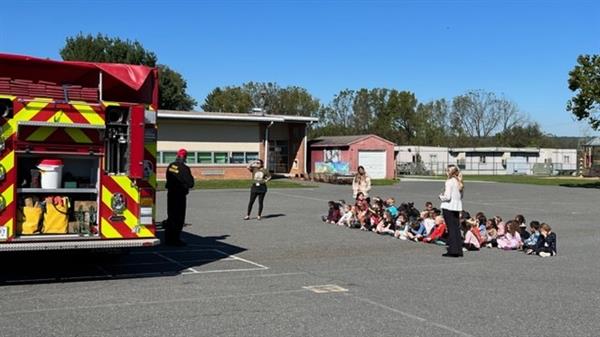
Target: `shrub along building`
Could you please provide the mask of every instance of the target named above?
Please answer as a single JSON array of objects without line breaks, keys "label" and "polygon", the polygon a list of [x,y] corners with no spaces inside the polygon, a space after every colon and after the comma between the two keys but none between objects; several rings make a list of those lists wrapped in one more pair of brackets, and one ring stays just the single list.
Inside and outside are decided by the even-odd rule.
[{"label": "shrub along building", "polygon": [[304,176],[307,172],[307,125],[317,122],[317,118],[300,116],[274,115],[255,113],[246,114],[158,110],[158,156],[157,161],[159,179],[164,179],[166,166],[175,159],[178,148],[186,148],[188,152],[188,162],[195,179],[250,179],[250,174],[246,167],[249,162],[259,159],[265,160],[265,166],[273,173],[288,176]]}]

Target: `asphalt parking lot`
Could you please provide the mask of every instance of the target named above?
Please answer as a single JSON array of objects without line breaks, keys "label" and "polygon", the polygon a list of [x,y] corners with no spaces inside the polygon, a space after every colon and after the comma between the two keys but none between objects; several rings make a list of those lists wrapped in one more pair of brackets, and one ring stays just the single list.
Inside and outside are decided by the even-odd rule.
[{"label": "asphalt parking lot", "polygon": [[[271,189],[266,197],[265,220],[242,221],[249,192],[244,190],[193,191],[189,197],[188,226],[184,238],[190,244],[182,249],[160,247],[131,251],[127,256],[87,254],[0,255],[4,266],[0,279],[0,336],[562,336],[597,336],[600,329],[600,262],[599,191],[595,189],[480,183],[469,183],[465,192],[465,207],[472,213],[479,211],[508,218],[522,212],[528,221],[536,219],[551,224],[558,236],[558,257],[542,258],[491,249],[468,253],[463,259],[442,258],[443,247],[409,242],[321,223],[320,215],[325,213],[327,200],[350,199],[350,187],[323,185],[313,189]],[[374,187],[373,195],[394,196],[398,202],[413,201],[419,207],[439,194],[441,182],[403,182],[397,186]],[[161,193],[158,200],[164,206],[166,195]],[[165,217],[165,209],[160,207],[159,218]]]}]

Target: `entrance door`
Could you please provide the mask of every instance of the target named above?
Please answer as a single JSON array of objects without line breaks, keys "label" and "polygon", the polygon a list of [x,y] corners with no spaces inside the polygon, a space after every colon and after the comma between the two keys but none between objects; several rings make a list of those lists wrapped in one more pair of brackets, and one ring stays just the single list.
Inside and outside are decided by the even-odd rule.
[{"label": "entrance door", "polygon": [[368,175],[372,178],[377,179],[386,179],[386,170],[387,166],[386,159],[386,151],[359,151],[358,162],[359,166],[363,166]]},{"label": "entrance door", "polygon": [[271,172],[278,173],[289,173],[289,152],[288,141],[281,141],[271,141],[269,144],[268,167]]}]

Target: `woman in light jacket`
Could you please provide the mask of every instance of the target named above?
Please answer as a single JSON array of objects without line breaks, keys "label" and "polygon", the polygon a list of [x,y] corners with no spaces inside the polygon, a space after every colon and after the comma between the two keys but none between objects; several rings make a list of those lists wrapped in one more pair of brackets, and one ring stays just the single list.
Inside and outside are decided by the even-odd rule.
[{"label": "woman in light jacket", "polygon": [[446,223],[448,232],[447,249],[447,253],[442,255],[449,257],[463,257],[462,244],[460,229],[459,213],[463,210],[462,201],[464,187],[463,178],[458,168],[454,165],[449,165],[447,169],[447,175],[448,179],[446,179],[444,192],[438,196],[442,202],[441,207],[444,219]]},{"label": "woman in light jacket", "polygon": [[352,183],[353,193],[353,198],[355,198],[360,191],[364,194],[365,198],[369,197],[369,192],[371,189],[371,178],[367,174],[363,166],[359,166],[356,174],[354,178]]}]

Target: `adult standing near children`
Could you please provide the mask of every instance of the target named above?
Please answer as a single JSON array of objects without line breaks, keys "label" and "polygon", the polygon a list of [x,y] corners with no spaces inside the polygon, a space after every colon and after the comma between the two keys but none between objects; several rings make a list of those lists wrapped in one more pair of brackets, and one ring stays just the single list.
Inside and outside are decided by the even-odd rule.
[{"label": "adult standing near children", "polygon": [[250,198],[249,202],[246,217],[245,215],[244,220],[250,219],[250,215],[256,198],[258,198],[259,204],[257,219],[260,220],[262,215],[264,198],[267,192],[267,182],[272,178],[269,172],[264,166],[264,162],[260,159],[253,162],[246,168],[252,173],[252,184]]},{"label": "adult standing near children", "polygon": [[167,168],[166,173],[167,205],[167,226],[165,229],[165,244],[173,246],[186,246],[185,242],[180,239],[180,235],[185,222],[186,210],[186,201],[188,192],[194,185],[194,179],[189,168],[186,164],[187,152],[185,149],[180,149],[177,153],[175,161],[170,164]]},{"label": "adult standing near children", "polygon": [[454,165],[449,165],[446,172],[448,178],[445,183],[445,187],[443,193],[439,195],[439,198],[442,202],[441,207],[448,232],[447,251],[443,256],[450,257],[462,257],[463,255],[461,234],[460,233],[460,219],[459,221],[460,212],[463,210],[462,201],[464,187],[463,178],[458,168]]},{"label": "adult standing near children", "polygon": [[358,193],[362,192],[366,198],[369,197],[369,193],[371,189],[371,179],[366,172],[363,166],[359,166],[356,174],[353,179],[352,185],[353,191],[353,198],[355,199]]}]

